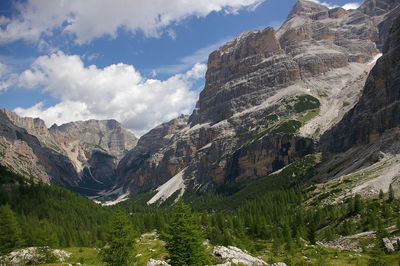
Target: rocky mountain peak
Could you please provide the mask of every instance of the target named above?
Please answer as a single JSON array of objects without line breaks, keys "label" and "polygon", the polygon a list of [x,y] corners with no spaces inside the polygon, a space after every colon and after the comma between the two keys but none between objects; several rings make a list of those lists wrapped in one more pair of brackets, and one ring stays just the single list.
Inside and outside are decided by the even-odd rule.
[{"label": "rocky mountain peak", "polygon": [[1,109],[1,112],[4,113],[13,124],[19,127],[24,128],[28,131],[29,134],[34,135],[38,137],[46,138],[50,136],[49,132],[45,123],[42,119],[38,118],[25,117],[21,117],[14,112],[12,112],[6,109]]},{"label": "rocky mountain peak", "polygon": [[309,15],[321,12],[327,12],[329,9],[325,6],[321,4],[312,1],[304,0],[298,0],[294,6],[293,7],[288,16],[288,18],[291,18],[297,16],[309,16]]},{"label": "rocky mountain peak", "polygon": [[61,125],[60,126],[54,125],[50,128],[50,133],[61,143],[67,144],[77,141],[88,144],[94,145],[119,159],[120,159],[125,155],[127,151],[133,148],[137,142],[137,137],[131,132],[123,128],[121,124],[115,120],[95,120],[91,120],[72,122]]}]

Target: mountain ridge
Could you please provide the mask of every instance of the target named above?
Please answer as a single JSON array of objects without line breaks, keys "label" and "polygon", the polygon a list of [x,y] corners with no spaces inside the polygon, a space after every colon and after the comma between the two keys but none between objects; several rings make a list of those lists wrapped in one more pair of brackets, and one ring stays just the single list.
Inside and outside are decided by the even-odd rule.
[{"label": "mountain ridge", "polygon": [[[25,126],[45,144],[53,143],[72,163],[79,174],[77,189],[83,194],[91,196],[118,196],[156,190],[171,180],[175,180],[172,193],[168,191],[169,195],[189,189],[200,193],[228,183],[239,185],[247,183],[276,171],[307,155],[320,151],[336,154],[343,166],[334,173],[329,171],[329,164],[335,164],[335,158],[320,167],[320,180],[327,180],[365,168],[379,161],[380,146],[360,154],[356,147],[344,145],[342,149],[325,148],[336,140],[332,132],[349,116],[348,112],[358,107],[363,99],[363,85],[371,79],[369,73],[381,54],[382,40],[395,34],[388,29],[400,10],[400,1],[384,0],[375,1],[367,0],[356,10],[346,10],[339,7],[330,9],[321,4],[304,0],[300,0],[294,6],[282,26],[276,31],[271,27],[261,30],[244,32],[209,55],[205,86],[191,116],[181,116],[154,128],[137,140],[128,137],[117,121],[104,122],[114,125],[115,133],[102,133],[107,126],[97,121],[75,122],[44,129],[39,119],[23,123],[15,117],[15,123]],[[357,157],[361,163],[357,169],[345,162],[354,154],[365,157]],[[354,148],[355,152],[346,152],[346,148]],[[382,48],[385,54],[389,48]],[[375,158],[370,162],[365,158]],[[393,139],[391,134],[386,140]]]},{"label": "mountain ridge", "polygon": [[[64,158],[59,170],[69,173],[71,182],[67,187],[88,196],[94,196],[102,190],[107,190],[112,187],[115,179],[115,171],[118,161],[132,148],[136,145],[137,139],[134,135],[122,127],[120,123],[115,120],[93,120],[72,122],[58,126],[57,125],[47,128],[44,121],[39,118],[20,117],[15,113],[2,108],[1,112],[3,115],[1,121],[7,124],[6,120],[12,123],[15,127],[16,132],[26,130],[26,134],[30,136],[28,140],[16,145],[29,146],[24,149],[29,158],[26,157],[25,164],[29,164],[29,167],[24,167],[24,171],[18,170],[19,165],[12,155],[4,159],[3,163],[22,174],[28,172],[29,168],[37,172],[32,176],[44,176],[45,183],[54,183],[66,186],[65,183],[57,181],[59,177],[49,171],[48,163],[42,158],[36,158],[35,153],[36,150],[48,150],[43,154],[58,154],[59,158]],[[23,154],[21,148],[14,148],[13,144],[3,139],[3,145],[8,147],[7,154]],[[34,149],[28,149],[31,145]],[[34,141],[35,137],[38,142]],[[68,165],[72,165],[72,169]]]}]

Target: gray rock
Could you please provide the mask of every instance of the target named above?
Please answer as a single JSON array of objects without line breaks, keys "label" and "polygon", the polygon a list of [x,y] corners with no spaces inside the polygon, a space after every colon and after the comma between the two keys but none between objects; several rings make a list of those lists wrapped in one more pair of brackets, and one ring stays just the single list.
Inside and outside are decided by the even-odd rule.
[{"label": "gray rock", "polygon": [[162,265],[169,266],[171,265],[166,262],[162,260],[156,260],[151,258],[147,263],[147,266],[153,266]]},{"label": "gray rock", "polygon": [[383,238],[382,241],[388,253],[389,252],[394,252],[395,250],[395,249],[391,241],[387,238]]},{"label": "gray rock", "polygon": [[[213,256],[217,258],[220,258],[234,264],[253,265],[268,265],[267,263],[262,260],[252,256],[249,254],[236,247],[230,246],[226,247],[222,246],[216,246],[213,250],[211,254]],[[225,265],[227,265],[226,262]]]}]

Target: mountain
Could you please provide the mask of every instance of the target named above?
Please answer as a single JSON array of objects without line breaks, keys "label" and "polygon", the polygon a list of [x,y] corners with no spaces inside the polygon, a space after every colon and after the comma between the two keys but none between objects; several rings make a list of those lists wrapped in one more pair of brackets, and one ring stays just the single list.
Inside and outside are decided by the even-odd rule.
[{"label": "mountain", "polygon": [[117,163],[126,153],[136,145],[137,139],[134,134],[123,128],[120,123],[114,120],[95,120],[81,121],[64,124],[59,126],[55,125],[48,129],[43,120],[38,118],[20,117],[16,114],[4,109],[0,113],[0,121],[3,131],[0,143],[4,155],[1,159],[1,164],[9,167],[20,174],[36,177],[45,182],[65,186],[88,196],[94,196],[102,190],[108,190],[115,183]]},{"label": "mountain", "polygon": [[[15,125],[9,118],[4,110],[0,114],[0,155],[1,153],[0,161],[1,165],[5,166],[20,174],[48,184],[52,183],[70,188],[78,185],[79,178],[73,165],[67,157],[61,153],[44,145],[36,136],[29,134],[27,129]],[[38,131],[34,125],[42,125],[42,121],[27,118],[26,120],[20,119],[16,120],[20,125],[25,124],[30,132],[42,132],[47,130],[42,130]],[[16,119],[15,115],[13,118]]]},{"label": "mountain", "polygon": [[[146,143],[159,143],[147,149],[144,144],[136,146],[118,165],[118,179],[117,190],[134,194],[155,188],[155,195],[149,202],[165,199],[176,193],[182,194],[185,189],[194,189],[200,192],[228,183],[241,185],[278,170],[306,155],[326,149],[322,142],[335,142],[335,137],[328,137],[328,132],[320,141],[319,137],[339,122],[359,101],[369,72],[381,54],[382,42],[387,38],[390,26],[399,11],[399,1],[383,0],[374,1],[368,0],[356,10],[345,10],[341,7],[330,9],[321,4],[304,0],[300,0],[295,5],[278,31],[271,28],[243,33],[210,54],[204,90],[200,94],[195,110],[187,120],[180,118],[161,125],[156,132],[152,131],[142,137]],[[331,174],[325,174],[326,179],[333,178]]]},{"label": "mountain", "polygon": [[68,123],[59,126],[53,125],[49,130],[50,133],[74,165],[81,178],[80,182],[76,190],[84,195],[95,196],[102,190],[108,190],[115,184],[116,174],[116,168],[119,161],[126,153],[136,145],[137,139],[134,134],[123,128],[121,124],[115,120],[88,120]]},{"label": "mountain", "polygon": [[[209,55],[205,86],[191,115],[179,117],[156,127],[138,139],[114,120],[94,120],[74,122],[48,128],[40,118],[22,118],[6,109],[1,112],[1,163],[21,174],[39,178],[46,183],[61,184],[90,197],[132,195],[153,190],[149,203],[165,200],[173,195],[182,195],[186,189],[203,192],[229,184],[235,187],[241,187],[277,171],[310,154],[323,153],[322,160],[311,182],[324,182],[353,175],[365,176],[354,183],[349,194],[370,190],[376,193],[381,189],[387,192],[388,184],[395,182],[398,162],[397,153],[398,97],[396,93],[397,79],[396,29],[392,27],[400,13],[400,0],[367,0],[356,10],[346,10],[339,7],[330,9],[324,5],[306,0],[298,0],[278,31],[270,27],[262,30],[244,32]],[[377,180],[372,187],[365,182]],[[375,174],[364,174],[370,170]]]},{"label": "mountain", "polygon": [[[359,194],[366,195],[377,194],[380,190],[387,192],[391,183],[395,191],[400,191],[400,179],[398,174],[400,170],[400,148],[399,144],[400,136],[400,104],[400,68],[398,63],[400,59],[400,15],[394,22],[386,42],[383,48],[383,56],[379,59],[367,78],[362,94],[357,104],[344,116],[342,120],[323,135],[320,140],[321,150],[326,153],[332,153],[336,156],[323,167],[320,175],[323,179],[342,176],[354,179],[352,187],[348,194]],[[331,173],[327,174],[327,169],[331,169]]]}]

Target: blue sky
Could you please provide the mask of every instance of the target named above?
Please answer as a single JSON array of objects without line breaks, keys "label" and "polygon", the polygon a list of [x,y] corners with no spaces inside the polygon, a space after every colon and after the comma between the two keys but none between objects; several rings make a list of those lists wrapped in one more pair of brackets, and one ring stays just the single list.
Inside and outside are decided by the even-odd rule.
[{"label": "blue sky", "polygon": [[[182,113],[190,114],[203,86],[208,54],[243,31],[259,29],[269,26],[279,27],[294,4],[295,0],[206,0],[196,1],[174,0],[116,0],[112,1],[92,0],[38,0],[14,1],[2,0],[0,4],[0,107],[15,111],[22,116],[42,117],[48,126],[76,120],[115,118],[139,135],[160,123],[176,117]],[[327,3],[332,6],[343,6],[350,1],[332,0]]]}]

